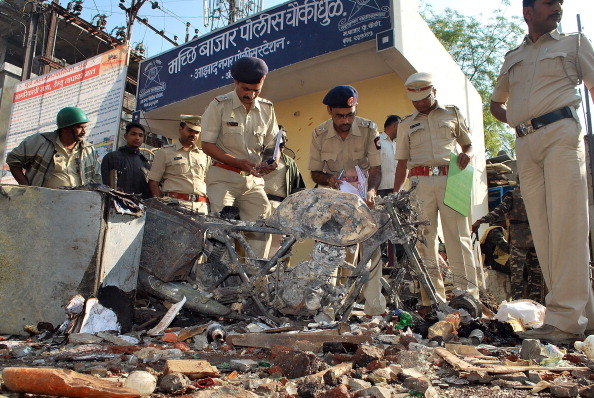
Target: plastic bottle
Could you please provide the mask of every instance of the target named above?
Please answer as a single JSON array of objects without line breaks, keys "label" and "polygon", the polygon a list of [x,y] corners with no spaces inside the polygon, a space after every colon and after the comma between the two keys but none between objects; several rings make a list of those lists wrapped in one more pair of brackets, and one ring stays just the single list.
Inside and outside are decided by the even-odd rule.
[{"label": "plastic bottle", "polygon": [[460,323],[460,316],[458,312],[456,312],[447,315],[442,321],[439,321],[433,325],[428,329],[428,338],[430,339],[437,336],[445,337],[452,333],[456,333]]},{"label": "plastic bottle", "polygon": [[206,330],[207,340],[210,344],[211,343],[215,341],[218,342],[222,342],[224,341],[226,336],[226,332],[224,328],[220,323],[216,322],[214,322],[208,326]]}]

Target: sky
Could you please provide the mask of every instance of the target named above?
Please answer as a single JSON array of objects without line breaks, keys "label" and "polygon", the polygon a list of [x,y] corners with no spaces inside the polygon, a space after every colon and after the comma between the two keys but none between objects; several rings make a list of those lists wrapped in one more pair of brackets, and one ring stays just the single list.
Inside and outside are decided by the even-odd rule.
[{"label": "sky", "polygon": [[[186,23],[190,23],[190,39],[195,35],[194,30],[198,29],[200,35],[206,34],[210,29],[204,26],[203,0],[147,0],[140,10],[139,17],[148,18],[148,22],[158,30],[164,30],[166,36],[172,39],[177,34],[179,44],[183,44],[186,34]],[[502,6],[501,0],[418,0],[420,9],[427,4],[436,12],[440,12],[446,8],[450,8],[466,15],[471,15],[487,20],[496,8],[504,7],[506,11],[505,15],[521,17],[522,5],[522,0],[509,0],[510,6]],[[560,30],[567,32],[577,32],[576,14],[581,14],[582,26],[583,31],[590,39],[594,39],[594,0],[565,0],[564,5],[564,14]],[[82,16],[86,20],[90,21],[98,15],[103,14],[107,16],[107,32],[111,33],[116,27],[125,25],[125,12],[118,7],[118,1],[112,0],[84,0]],[[172,44],[151,31],[148,27],[136,21],[133,27],[132,47],[142,43],[145,49],[145,56],[153,56],[173,48]],[[263,10],[285,2],[281,0],[262,0],[263,4]],[[60,0],[63,7],[67,6],[68,0]],[[124,0],[124,4],[129,7],[132,0]],[[152,7],[158,5],[157,9]]]}]

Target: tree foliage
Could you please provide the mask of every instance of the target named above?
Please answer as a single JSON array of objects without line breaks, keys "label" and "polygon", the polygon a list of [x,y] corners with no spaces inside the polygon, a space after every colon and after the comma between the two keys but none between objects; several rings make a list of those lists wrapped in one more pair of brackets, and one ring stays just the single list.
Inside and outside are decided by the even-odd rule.
[{"label": "tree foliage", "polygon": [[425,6],[420,12],[436,36],[448,51],[467,77],[473,84],[481,96],[483,103],[483,112],[485,136],[485,145],[488,156],[494,156],[501,150],[506,150],[513,154],[515,143],[514,136],[506,125],[496,120],[489,111],[490,97],[506,53],[518,46],[524,33],[522,21],[517,17],[508,18],[504,14],[504,7],[509,4],[507,0],[503,0],[501,8],[494,10],[492,15],[484,21],[474,16],[464,15],[448,7],[442,14],[435,13],[430,6]]}]

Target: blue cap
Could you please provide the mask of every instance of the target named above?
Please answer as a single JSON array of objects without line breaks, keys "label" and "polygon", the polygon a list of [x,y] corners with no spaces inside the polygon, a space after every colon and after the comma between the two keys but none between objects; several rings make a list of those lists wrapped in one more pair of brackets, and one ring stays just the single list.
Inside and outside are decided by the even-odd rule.
[{"label": "blue cap", "polygon": [[262,59],[254,57],[245,57],[235,61],[231,67],[231,75],[237,81],[249,84],[256,84],[261,82],[268,72],[268,68],[266,64]]},{"label": "blue cap", "polygon": [[335,87],[329,91],[326,95],[323,100],[323,104],[324,104],[333,108],[349,108],[353,106],[357,105],[358,94],[355,88],[351,86],[347,85],[341,85]]}]

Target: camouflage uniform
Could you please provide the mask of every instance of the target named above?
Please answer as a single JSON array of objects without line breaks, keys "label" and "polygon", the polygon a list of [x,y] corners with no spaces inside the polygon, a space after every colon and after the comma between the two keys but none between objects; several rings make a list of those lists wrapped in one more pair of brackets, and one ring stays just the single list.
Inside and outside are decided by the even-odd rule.
[{"label": "camouflage uniform", "polygon": [[544,304],[544,291],[543,276],[538,262],[526,211],[519,187],[504,195],[502,202],[491,212],[480,219],[482,223],[493,223],[502,216],[506,217],[509,227],[511,286],[513,299],[528,298]]}]

